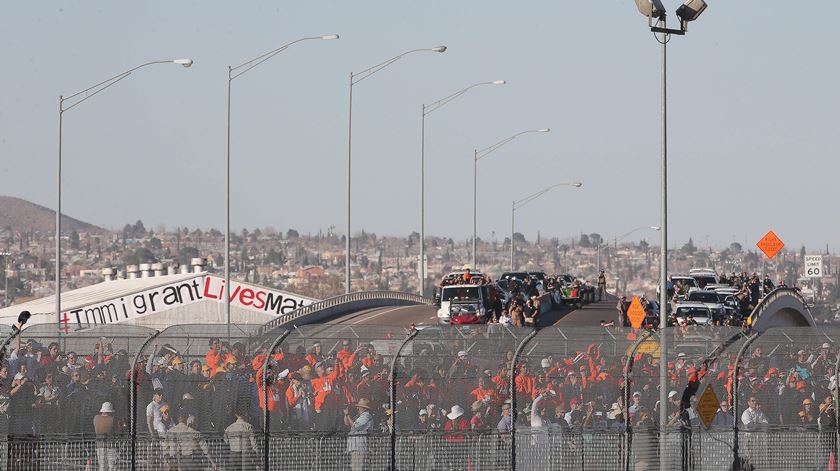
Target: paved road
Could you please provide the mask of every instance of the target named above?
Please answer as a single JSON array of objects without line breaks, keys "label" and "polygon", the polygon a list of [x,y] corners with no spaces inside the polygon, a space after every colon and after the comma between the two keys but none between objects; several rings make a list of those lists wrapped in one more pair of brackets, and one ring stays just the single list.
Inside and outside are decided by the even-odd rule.
[{"label": "paved road", "polygon": [[[436,312],[437,308],[433,306],[399,306],[391,307],[366,309],[332,319],[325,323],[330,324],[355,325],[374,325],[406,327],[412,323],[419,325],[436,325],[437,321]],[[541,319],[542,325],[550,325],[563,322],[570,314],[570,309],[564,305],[558,308],[543,314]],[[597,319],[594,324],[598,325]]]},{"label": "paved road", "polygon": [[436,307],[424,305],[415,305],[413,306],[402,306],[366,309],[332,319],[325,323],[331,324],[354,325],[374,325],[407,327],[412,323],[419,325],[436,325]]},{"label": "paved road", "polygon": [[617,312],[615,308],[617,302],[613,297],[605,301],[592,303],[585,305],[580,309],[573,310],[565,314],[554,323],[556,325],[599,326],[601,320],[608,322],[613,321],[617,321]]},{"label": "paved road", "polygon": [[[325,322],[326,324],[357,325],[372,325],[406,327],[413,323],[417,325],[437,325],[436,306],[416,305],[366,309],[332,319]],[[600,320],[610,321],[616,319],[615,305],[616,301],[611,296],[610,300],[585,305],[582,309],[571,310],[565,305],[543,314],[541,320],[542,326],[555,325],[573,325],[596,326],[600,325]]]}]

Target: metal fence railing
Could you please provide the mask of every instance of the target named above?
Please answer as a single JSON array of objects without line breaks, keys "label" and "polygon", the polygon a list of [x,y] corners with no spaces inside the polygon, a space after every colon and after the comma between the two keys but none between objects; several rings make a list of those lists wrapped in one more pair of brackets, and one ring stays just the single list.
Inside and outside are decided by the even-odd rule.
[{"label": "metal fence railing", "polygon": [[[95,469],[268,469],[367,470],[650,469],[664,463],[668,469],[725,470],[740,462],[742,469],[836,469],[838,456],[837,381],[840,329],[790,328],[754,333],[723,327],[679,327],[660,332],[635,332],[628,328],[517,328],[495,324],[475,326],[431,326],[415,330],[389,325],[384,317],[381,325],[318,324],[268,330],[253,325],[178,325],[161,331],[142,328],[106,326],[68,334],[41,325],[28,328],[7,346],[0,371],[0,469],[78,470]],[[719,397],[711,428],[701,425],[699,399],[707,386]],[[666,362],[668,402],[659,404],[659,362]],[[666,407],[667,428],[658,429],[659,407]],[[660,335],[667,335],[668,355],[659,354]]]}]

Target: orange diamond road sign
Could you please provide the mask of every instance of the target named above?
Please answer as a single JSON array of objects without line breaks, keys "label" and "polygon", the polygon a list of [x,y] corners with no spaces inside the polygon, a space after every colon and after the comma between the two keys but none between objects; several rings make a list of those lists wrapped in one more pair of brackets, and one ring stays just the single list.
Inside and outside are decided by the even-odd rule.
[{"label": "orange diamond road sign", "polygon": [[719,407],[720,403],[716,393],[714,391],[712,384],[707,384],[707,385],[697,404],[697,412],[706,428],[709,429],[712,421]]},{"label": "orange diamond road sign", "polygon": [[785,245],[771,229],[756,245],[769,259],[772,259]]},{"label": "orange diamond road sign", "polygon": [[634,296],[630,306],[627,311],[627,315],[631,323],[631,326],[635,329],[639,329],[645,319],[646,313],[640,302],[638,297]]}]

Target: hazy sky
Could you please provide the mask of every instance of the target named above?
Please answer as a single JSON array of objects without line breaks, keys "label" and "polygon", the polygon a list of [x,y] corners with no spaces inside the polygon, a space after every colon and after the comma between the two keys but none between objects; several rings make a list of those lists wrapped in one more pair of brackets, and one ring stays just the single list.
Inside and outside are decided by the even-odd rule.
[{"label": "hazy sky", "polygon": [[[517,229],[527,235],[570,237],[584,230],[612,238],[638,226],[659,224],[660,49],[631,1],[307,1],[296,2],[149,1],[10,2],[0,20],[0,55],[3,59],[0,116],[0,192],[54,207],[59,94],[68,95],[145,61],[191,57],[195,66],[157,65],[142,70],[64,115],[64,213],[112,229],[141,218],[148,226],[224,227],[224,192],[226,69],[300,37],[337,33],[341,40],[301,42],[233,82],[232,131],[232,226],[294,228],[306,232],[345,227],[348,75],[410,49],[448,45],[446,54],[414,53],[354,87],[353,229],[400,236],[419,229],[420,107],[476,82],[505,79],[508,85],[479,87],[431,115],[427,122],[427,233],[465,239],[472,231],[472,152],[522,130],[550,126],[552,133],[525,135],[479,162],[479,237],[501,239],[509,233],[511,202],[557,182],[581,180],[583,189],[559,188],[517,212]],[[691,234],[699,246],[739,241],[750,246],[771,228],[792,248],[837,246],[840,224],[837,218],[840,166],[838,35],[830,20],[840,15],[838,2],[811,2],[807,9],[813,21],[785,1],[709,1],[709,8],[684,37],[674,37],[669,46],[671,246],[682,244]],[[663,0],[672,11],[679,2]]]}]

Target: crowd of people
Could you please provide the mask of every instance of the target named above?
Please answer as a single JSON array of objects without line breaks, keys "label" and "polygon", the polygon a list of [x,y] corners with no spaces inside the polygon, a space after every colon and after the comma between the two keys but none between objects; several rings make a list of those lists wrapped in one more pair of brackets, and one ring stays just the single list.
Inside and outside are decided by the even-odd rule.
[{"label": "crowd of people", "polygon": [[487,311],[487,323],[524,327],[538,327],[541,308],[541,295],[546,293],[551,294],[551,303],[558,305],[565,299],[573,299],[578,303],[583,301],[594,301],[597,293],[604,297],[606,281],[603,270],[599,279],[599,291],[587,281],[567,275],[546,276],[543,280],[530,276],[524,279],[511,278],[499,280],[495,283],[490,277],[482,274],[471,274],[470,269],[460,272],[454,272],[444,277],[438,285],[435,296],[436,304],[440,305],[441,289],[449,286],[472,285],[487,288],[487,295],[484,306]]},{"label": "crowd of people", "polygon": [[[668,403],[659,405],[658,351],[644,347],[634,352],[620,342],[608,349],[603,341],[587,343],[580,339],[553,339],[513,360],[519,339],[491,327],[455,327],[451,330],[419,334],[392,366],[394,348],[403,341],[400,334],[374,340],[309,336],[283,342],[269,352],[270,339],[228,343],[218,338],[206,339],[206,350],[180,351],[169,344],[155,345],[133,365],[133,354],[113,348],[112,342],[102,337],[89,352],[60,351],[60,344],[18,339],[0,366],[0,427],[12,441],[34,437],[73,436],[96,442],[88,457],[110,470],[117,459],[115,442],[129,433],[132,377],[136,383],[137,433],[143,440],[143,457],[173,467],[204,466],[249,467],[258,454],[257,431],[267,426],[272,434],[334,432],[347,433],[346,448],[351,469],[364,469],[372,435],[433,433],[454,450],[467,446],[474,434],[506,434],[516,427],[521,430],[572,435],[588,431],[608,433],[656,427],[660,407],[666,407],[670,427],[692,431],[700,426],[697,404],[701,385],[712,384],[722,401],[711,426],[729,430],[737,420],[746,431],[775,426],[807,430],[835,430],[837,418],[833,396],[838,348],[826,342],[818,348],[790,343],[752,348],[738,369],[738,397],[734,398],[735,368],[732,350],[710,360],[705,354],[680,354],[668,361]],[[494,315],[494,322],[515,324],[516,300]],[[527,282],[517,285],[525,308],[540,312]],[[692,332],[684,326],[673,331],[675,346]],[[549,291],[562,283],[552,276],[543,283]],[[393,409],[390,383],[392,367],[396,370]],[[623,380],[628,359],[632,365],[629,385]],[[736,398],[740,408],[737,418],[731,412]],[[463,277],[450,283],[475,283]],[[725,339],[717,333],[712,348]],[[479,283],[493,283],[483,275]],[[266,410],[270,421],[262,424]]]}]

